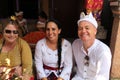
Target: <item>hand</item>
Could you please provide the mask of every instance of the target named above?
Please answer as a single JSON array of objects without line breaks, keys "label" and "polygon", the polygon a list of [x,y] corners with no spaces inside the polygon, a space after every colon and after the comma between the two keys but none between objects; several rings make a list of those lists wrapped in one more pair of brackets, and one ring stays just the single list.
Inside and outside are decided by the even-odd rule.
[{"label": "hand", "polygon": [[24,75],[23,77],[22,75],[22,80],[30,80],[31,78],[32,77],[28,75]]},{"label": "hand", "polygon": [[58,76],[57,80],[65,80],[63,78],[59,77]]},{"label": "hand", "polygon": [[16,68],[15,73],[19,76],[23,75],[22,74],[22,67],[20,66],[16,66],[18,67],[14,67]]},{"label": "hand", "polygon": [[49,80],[45,77],[40,80]]}]

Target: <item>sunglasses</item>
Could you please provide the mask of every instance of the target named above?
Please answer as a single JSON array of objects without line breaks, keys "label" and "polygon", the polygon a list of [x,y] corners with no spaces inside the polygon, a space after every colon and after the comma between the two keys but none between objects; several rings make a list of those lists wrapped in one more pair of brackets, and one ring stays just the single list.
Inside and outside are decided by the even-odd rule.
[{"label": "sunglasses", "polygon": [[88,66],[89,66],[89,56],[86,55],[84,59],[85,59],[85,65]]},{"label": "sunglasses", "polygon": [[18,30],[5,30],[5,33],[9,34],[13,33],[14,34],[18,34]]}]

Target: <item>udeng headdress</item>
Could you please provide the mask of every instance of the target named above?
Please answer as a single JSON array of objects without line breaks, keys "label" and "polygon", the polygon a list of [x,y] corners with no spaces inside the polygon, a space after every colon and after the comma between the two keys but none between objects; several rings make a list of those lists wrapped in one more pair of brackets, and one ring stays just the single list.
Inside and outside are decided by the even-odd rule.
[{"label": "udeng headdress", "polygon": [[88,15],[84,15],[86,14],[83,12],[81,12],[80,17],[80,18],[77,23],[78,23],[79,26],[79,22],[83,21],[87,21],[91,23],[97,28],[98,26],[98,24],[95,18],[93,16],[91,11]]}]

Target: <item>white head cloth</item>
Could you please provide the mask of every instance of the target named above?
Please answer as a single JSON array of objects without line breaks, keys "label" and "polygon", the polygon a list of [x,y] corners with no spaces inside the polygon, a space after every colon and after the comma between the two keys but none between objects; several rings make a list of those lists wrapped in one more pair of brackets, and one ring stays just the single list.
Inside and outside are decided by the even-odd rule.
[{"label": "white head cloth", "polygon": [[23,15],[23,12],[21,11],[19,12],[15,12],[15,14],[16,16]]},{"label": "white head cloth", "polygon": [[77,23],[79,26],[79,22],[83,21],[87,21],[91,23],[97,28],[98,26],[98,24],[95,18],[93,16],[91,11],[88,15],[84,15],[86,14],[83,12],[81,12],[80,17],[80,18]]}]

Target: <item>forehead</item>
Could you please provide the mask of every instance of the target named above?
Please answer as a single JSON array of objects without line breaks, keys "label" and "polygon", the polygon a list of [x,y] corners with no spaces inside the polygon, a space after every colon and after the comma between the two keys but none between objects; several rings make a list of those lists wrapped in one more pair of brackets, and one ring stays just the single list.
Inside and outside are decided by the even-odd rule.
[{"label": "forehead", "polygon": [[87,21],[81,21],[80,23],[79,21],[78,27],[83,27],[87,26],[88,27],[95,28],[95,26],[91,23]]},{"label": "forehead", "polygon": [[49,27],[58,27],[56,23],[51,21],[52,22],[48,22],[47,25]]},{"label": "forehead", "polygon": [[15,25],[9,24],[7,25],[6,25],[5,29],[8,29],[13,30],[14,29],[15,30],[19,28]]},{"label": "forehead", "polygon": [[23,15],[19,15],[16,17],[23,17]]}]

